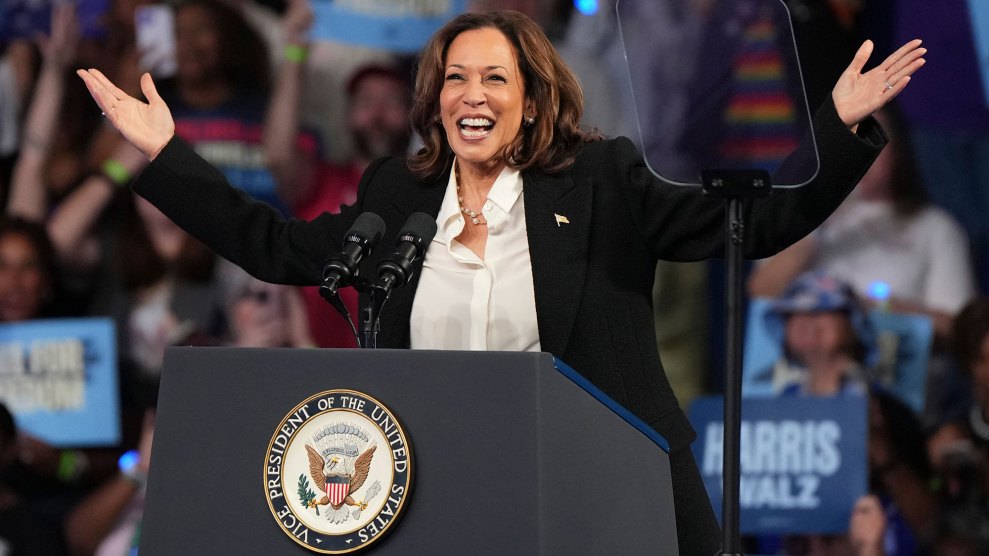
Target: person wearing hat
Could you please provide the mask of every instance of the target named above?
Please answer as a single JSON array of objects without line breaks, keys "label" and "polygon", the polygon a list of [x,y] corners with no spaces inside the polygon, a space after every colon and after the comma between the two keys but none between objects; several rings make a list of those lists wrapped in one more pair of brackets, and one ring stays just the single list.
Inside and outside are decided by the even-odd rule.
[{"label": "person wearing hat", "polygon": [[784,356],[773,368],[773,381],[778,393],[785,395],[805,395],[830,396],[848,393],[865,394],[868,389],[866,381],[868,364],[875,358],[875,334],[867,316],[850,285],[830,275],[820,272],[809,272],[801,275],[787,287],[782,296],[773,301],[771,310],[767,315],[767,327],[782,341]]}]

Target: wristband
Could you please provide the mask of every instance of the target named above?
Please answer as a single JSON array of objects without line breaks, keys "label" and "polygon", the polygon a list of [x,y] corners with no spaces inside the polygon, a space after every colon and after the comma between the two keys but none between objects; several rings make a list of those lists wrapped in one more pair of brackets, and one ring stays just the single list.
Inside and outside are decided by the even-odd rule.
[{"label": "wristband", "polygon": [[88,461],[84,454],[76,450],[65,450],[60,452],[58,465],[56,473],[58,479],[65,483],[69,483],[74,481],[80,477],[88,465]]},{"label": "wristband", "polygon": [[131,179],[131,174],[123,164],[116,160],[112,159],[106,159],[101,166],[102,174],[108,178],[112,182],[116,185],[121,186],[126,185]]},{"label": "wristband", "polygon": [[307,58],[308,52],[308,48],[300,45],[291,44],[285,46],[283,54],[286,60],[292,62],[302,64]]}]

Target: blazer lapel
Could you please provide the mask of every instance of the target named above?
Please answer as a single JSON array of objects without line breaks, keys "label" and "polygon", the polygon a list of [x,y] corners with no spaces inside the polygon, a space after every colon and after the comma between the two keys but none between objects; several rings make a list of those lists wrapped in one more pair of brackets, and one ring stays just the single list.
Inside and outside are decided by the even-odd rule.
[{"label": "blazer lapel", "polygon": [[577,302],[583,289],[587,265],[592,197],[591,187],[587,183],[576,184],[569,173],[549,175],[536,171],[526,171],[523,175],[526,224],[532,268],[538,327],[542,350],[560,356],[565,352],[579,306]]},{"label": "blazer lapel", "polygon": [[[388,221],[388,231],[379,248],[381,257],[393,248],[394,241],[409,215],[415,212],[423,212],[436,219],[444,195],[449,176],[449,171],[434,181],[416,182],[409,187],[395,187],[395,194],[391,197],[393,216]],[[382,324],[377,345],[384,347],[407,348],[410,343],[410,332],[409,327],[412,305],[422,271],[424,257],[420,256],[413,264],[412,276],[408,284],[392,292],[381,317]]]}]

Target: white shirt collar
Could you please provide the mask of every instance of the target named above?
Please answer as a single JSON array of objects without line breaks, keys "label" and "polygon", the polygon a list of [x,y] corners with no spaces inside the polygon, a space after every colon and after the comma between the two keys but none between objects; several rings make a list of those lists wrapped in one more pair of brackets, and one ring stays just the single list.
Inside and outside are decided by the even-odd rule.
[{"label": "white shirt collar", "polygon": [[[507,215],[520,198],[523,188],[522,173],[505,165],[487,195],[487,200],[482,210],[485,217],[489,224],[489,231],[505,220],[500,215]],[[456,159],[454,159],[444,197],[438,214],[437,221],[440,227],[440,232],[437,236],[443,244],[449,244],[449,240],[458,236],[463,229],[465,222],[464,216],[461,212],[457,194],[456,172],[452,169],[456,166]],[[500,210],[495,213],[487,206],[489,203]]]}]

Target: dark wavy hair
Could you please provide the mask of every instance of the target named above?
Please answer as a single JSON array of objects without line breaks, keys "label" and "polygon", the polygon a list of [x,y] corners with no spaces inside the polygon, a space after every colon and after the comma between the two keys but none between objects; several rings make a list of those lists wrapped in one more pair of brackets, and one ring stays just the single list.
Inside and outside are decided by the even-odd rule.
[{"label": "dark wavy hair", "polygon": [[228,82],[239,88],[267,92],[271,84],[271,73],[268,50],[261,36],[251,25],[239,11],[218,0],[183,0],[176,5],[176,12],[191,7],[200,7],[208,12],[211,22],[215,26],[219,43],[220,70]]},{"label": "dark wavy hair", "polygon": [[43,224],[25,219],[17,216],[1,216],[0,221],[0,239],[9,235],[21,236],[26,239],[31,245],[38,259],[39,271],[45,281],[45,286],[48,290],[38,309],[38,314],[33,317],[38,318],[54,315],[56,307],[56,297],[59,292],[58,263],[56,251]]},{"label": "dark wavy hair", "polygon": [[485,13],[465,13],[454,18],[433,35],[420,53],[411,118],[413,127],[423,140],[424,147],[408,160],[410,169],[421,178],[436,177],[442,174],[448,166],[452,153],[442,126],[437,120],[440,92],[444,84],[446,54],[452,41],[465,31],[487,28],[498,29],[513,46],[523,81],[526,98],[535,104],[536,120],[532,126],[523,126],[515,140],[506,146],[503,158],[509,166],[518,170],[534,167],[547,172],[560,172],[573,164],[579,146],[585,142],[600,139],[598,133],[581,130],[580,123],[583,112],[583,94],[578,80],[556,51],[538,25],[526,16],[516,11],[494,11]]}]

